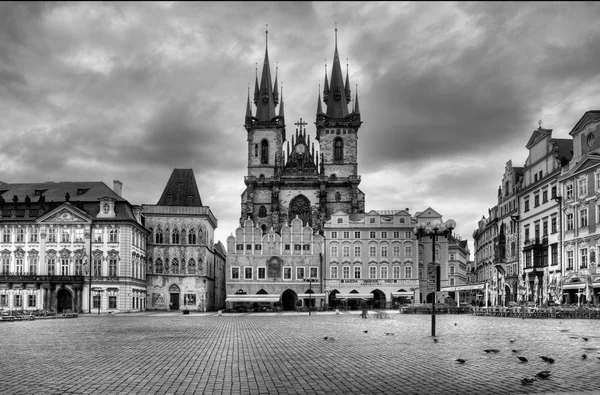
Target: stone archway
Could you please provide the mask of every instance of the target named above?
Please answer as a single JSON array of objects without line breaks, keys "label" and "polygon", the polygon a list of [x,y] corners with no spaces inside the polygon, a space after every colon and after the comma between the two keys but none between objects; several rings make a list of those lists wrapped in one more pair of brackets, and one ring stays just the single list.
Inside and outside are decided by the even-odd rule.
[{"label": "stone archway", "polygon": [[337,299],[336,299],[335,295],[339,293],[339,292],[336,288],[329,293],[328,302],[330,308],[337,308],[339,304],[339,300]]},{"label": "stone archway", "polygon": [[384,309],[386,306],[386,299],[385,295],[381,290],[377,289],[370,292],[373,294],[372,305],[373,309]]},{"label": "stone archway", "polygon": [[285,291],[284,291],[281,296],[282,308],[284,311],[291,311],[296,310],[296,304],[298,299],[297,296],[296,292],[293,291],[289,289]]},{"label": "stone archway", "polygon": [[61,288],[57,293],[57,312],[61,312],[68,309],[69,310],[73,310],[74,312],[73,303],[73,299],[72,294],[68,289],[64,288]]},{"label": "stone archway", "polygon": [[169,288],[169,296],[170,294],[169,303],[169,310],[179,310],[180,302],[180,289],[176,284],[172,284]]}]

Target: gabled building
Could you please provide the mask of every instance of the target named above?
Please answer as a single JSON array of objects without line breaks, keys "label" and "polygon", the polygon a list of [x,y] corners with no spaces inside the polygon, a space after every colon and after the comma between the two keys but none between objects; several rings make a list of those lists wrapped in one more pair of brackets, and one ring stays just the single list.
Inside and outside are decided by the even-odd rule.
[{"label": "gabled building", "polygon": [[600,286],[600,274],[597,273],[600,232],[600,127],[600,111],[587,111],[570,132],[573,139],[573,156],[568,165],[563,167],[558,179],[560,184],[560,193],[559,206],[562,212],[562,241],[564,248],[562,255],[562,270],[564,284],[563,288],[566,294],[565,303],[576,303],[586,301],[585,290],[586,282],[590,282],[595,288],[593,292],[594,301],[599,302],[597,293]]},{"label": "gabled building", "polygon": [[214,232],[219,223],[208,206],[203,205],[192,169],[174,169],[160,198],[156,205],[143,204],[146,227],[150,230],[147,254],[148,267],[147,278],[148,284],[147,309],[152,310],[176,310],[213,311],[224,307],[224,285],[225,277],[224,252],[221,247],[214,246]]},{"label": "gabled building", "polygon": [[114,191],[102,182],[61,182],[0,184],[0,310],[25,310],[54,309],[58,311],[71,310],[77,312],[105,311],[122,312],[145,310],[146,281],[145,264],[146,237],[148,233],[144,226],[140,206],[133,206],[121,196],[122,183],[114,180]]},{"label": "gabled building", "polygon": [[546,267],[550,273],[561,271],[560,254],[561,244],[559,228],[559,204],[555,198],[559,191],[558,177],[561,173],[561,169],[569,164],[573,154],[573,142],[569,139],[560,139],[552,138],[552,129],[543,129],[540,124],[538,129],[534,130],[526,146],[529,151],[523,170],[523,178],[518,196],[519,218],[518,216],[519,232],[520,274],[526,274],[530,282],[530,289],[534,289],[535,277],[541,285]]}]

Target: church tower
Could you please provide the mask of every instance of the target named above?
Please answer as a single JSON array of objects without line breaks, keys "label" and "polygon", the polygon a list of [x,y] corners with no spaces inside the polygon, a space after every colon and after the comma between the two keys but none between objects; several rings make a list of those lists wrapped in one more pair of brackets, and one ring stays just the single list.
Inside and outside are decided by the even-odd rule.
[{"label": "church tower", "polygon": [[[316,141],[320,144],[321,158],[306,130],[307,123],[301,119],[295,123],[296,130],[289,143],[286,138],[283,97],[279,98],[277,74],[273,85],[267,45],[259,86],[257,69],[253,100],[256,110],[253,116],[249,90],[247,102],[245,122],[248,146],[248,173],[245,179],[246,189],[242,195],[240,225],[249,219],[265,233],[272,231],[277,233],[298,217],[304,225],[320,232],[324,223],[336,211],[355,213],[364,212],[364,195],[358,188],[360,178],[357,173],[357,133],[361,123],[356,100],[354,112],[348,113],[350,98],[349,75],[344,85],[337,47],[337,28],[334,64],[330,85],[325,81],[324,101],[327,105],[327,113],[322,113],[320,94],[318,103]],[[277,105],[280,111],[276,115]]]},{"label": "church tower", "polygon": [[[317,133],[316,138],[319,142],[322,156],[322,172],[329,180],[328,188],[336,197],[333,205],[336,211],[340,210],[349,213],[364,212],[364,195],[358,188],[360,181],[357,168],[358,131],[362,123],[361,120],[358,99],[358,93],[356,93],[353,112],[349,113],[348,105],[351,101],[351,94],[348,67],[346,71],[346,78],[344,83],[337,45],[337,27],[335,33],[335,48],[333,65],[331,73],[331,82],[329,83],[326,70],[322,101],[326,104],[326,113],[322,109],[321,98],[319,93],[316,118]],[[328,209],[328,217],[333,213]]]}]

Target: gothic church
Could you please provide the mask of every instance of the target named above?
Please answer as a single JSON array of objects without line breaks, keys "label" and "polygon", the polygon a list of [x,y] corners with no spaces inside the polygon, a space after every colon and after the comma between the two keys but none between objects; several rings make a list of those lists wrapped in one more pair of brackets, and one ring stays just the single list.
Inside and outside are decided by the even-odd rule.
[{"label": "gothic church", "polygon": [[[335,53],[330,83],[326,71],[322,100],[319,92],[316,117],[316,139],[318,143],[318,152],[306,131],[306,123],[301,120],[295,123],[297,129],[289,142],[286,135],[283,96],[280,102],[277,76],[272,84],[267,42],[260,84],[256,75],[253,103],[257,109],[253,116],[249,93],[245,121],[248,145],[248,174],[245,178],[246,188],[242,195],[240,225],[249,218],[266,233],[272,229],[278,233],[295,218],[302,220],[303,226],[309,226],[322,233],[324,224],[334,212],[360,213],[364,212],[365,195],[359,188],[360,180],[357,169],[358,131],[361,124],[357,93],[351,113],[348,108],[351,98],[348,70],[344,81],[337,46],[337,32],[336,28]],[[323,113],[322,101],[326,107]]]}]

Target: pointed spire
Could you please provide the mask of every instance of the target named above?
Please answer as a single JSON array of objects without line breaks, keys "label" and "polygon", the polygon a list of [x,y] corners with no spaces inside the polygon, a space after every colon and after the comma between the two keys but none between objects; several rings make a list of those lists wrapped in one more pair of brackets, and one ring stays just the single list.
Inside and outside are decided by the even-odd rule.
[{"label": "pointed spire", "polygon": [[345,101],[342,94],[345,94],[345,90],[342,72],[339,57],[337,45],[337,26],[335,32],[335,48],[330,87],[330,92],[333,96],[333,100],[330,100],[327,104],[327,115],[333,118],[345,118],[348,114],[347,98]]},{"label": "pointed spire", "polygon": [[354,107],[354,113],[359,114],[360,112],[359,107],[358,92],[358,88],[356,83],[356,90]]},{"label": "pointed spire", "polygon": [[247,104],[246,117],[252,117],[252,112],[250,102],[250,93],[249,82],[248,85],[248,93]]},{"label": "pointed spire", "polygon": [[325,78],[323,94],[323,100],[326,104],[328,102],[329,90],[329,86],[327,72],[327,63],[325,63]]},{"label": "pointed spire", "polygon": [[348,103],[351,101],[351,93],[349,79],[348,58],[347,60],[347,69],[345,85],[345,89],[346,99]]},{"label": "pointed spire", "polygon": [[284,117],[284,108],[283,91],[283,84],[282,82],[281,95],[281,100],[279,108],[279,115],[280,117]]},{"label": "pointed spire", "polygon": [[318,100],[317,111],[317,115],[322,114],[323,114],[321,102],[320,88],[320,84],[319,86],[318,93]]},{"label": "pointed spire", "polygon": [[277,62],[276,71],[276,76],[273,91],[273,97],[275,106],[277,106],[279,102],[278,83],[278,64]]},{"label": "pointed spire", "polygon": [[258,75],[257,68],[258,70],[257,63],[256,62],[255,72],[256,76],[255,79],[254,98],[254,104],[255,106],[258,104],[259,92]]},{"label": "pointed spire", "polygon": [[271,76],[268,52],[268,26],[267,24],[266,37],[266,42],[265,55],[261,78],[260,85],[256,116],[260,121],[271,121],[275,116],[275,103],[273,95],[273,85],[271,80]]}]

